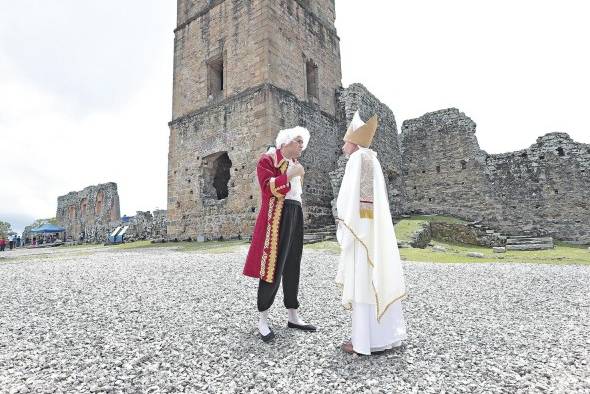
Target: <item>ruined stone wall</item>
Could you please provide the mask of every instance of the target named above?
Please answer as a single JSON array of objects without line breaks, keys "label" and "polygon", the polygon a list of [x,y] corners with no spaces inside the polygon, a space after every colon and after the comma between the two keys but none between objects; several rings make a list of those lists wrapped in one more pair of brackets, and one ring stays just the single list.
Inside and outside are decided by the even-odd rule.
[{"label": "ruined stone wall", "polygon": [[177,0],[177,24],[181,25],[197,17],[201,14],[207,11],[210,8],[216,6],[224,0]]},{"label": "ruined stone wall", "polygon": [[538,138],[536,142],[527,149],[505,154],[489,155],[484,169],[486,178],[491,186],[491,197],[496,203],[495,221],[510,233],[521,232],[552,236],[557,239],[590,243],[590,166],[590,145],[575,142],[565,133],[550,133]]},{"label": "ruined stone wall", "polygon": [[577,143],[564,133],[551,133],[539,138],[536,143],[524,150],[502,154],[488,154],[480,149],[475,134],[475,123],[455,108],[426,114],[420,118],[404,122],[401,135],[404,177],[408,198],[407,212],[451,214],[465,219],[481,221],[508,234],[550,235],[558,239],[579,242],[590,242],[590,218],[587,214],[590,200],[590,145]]},{"label": "ruined stone wall", "polygon": [[404,212],[405,196],[404,185],[402,177],[400,145],[398,139],[397,126],[393,112],[373,95],[362,84],[354,84],[349,87],[341,90],[338,97],[340,115],[339,131],[335,142],[338,149],[339,158],[337,165],[330,175],[334,198],[333,205],[337,197],[347,160],[340,150],[343,143],[342,139],[354,114],[358,110],[362,119],[366,121],[373,115],[377,115],[379,119],[379,125],[370,149],[376,150],[380,162],[388,189],[390,208],[393,216],[399,216]]},{"label": "ruined stone wall", "polygon": [[111,230],[120,220],[120,208],[116,182],[87,187],[81,191],[75,192],[71,192],[66,195],[58,197],[58,204],[56,216],[59,225],[66,229],[66,239],[78,241],[82,232],[84,233],[84,242],[105,242]]},{"label": "ruined stone wall", "polygon": [[[303,199],[307,231],[333,223],[332,203],[338,191],[346,160],[340,153],[341,140],[355,111],[359,110],[364,120],[376,113],[379,118],[379,127],[372,148],[377,151],[387,183],[391,210],[394,217],[407,213],[440,213],[483,222],[509,233],[530,233],[589,243],[588,187],[589,145],[575,143],[565,134],[555,133],[542,137],[527,150],[499,155],[489,155],[479,147],[475,133],[476,124],[457,109],[441,110],[404,122],[399,136],[393,112],[358,83],[342,90],[339,41],[334,25],[335,13],[334,0],[178,0],[178,24],[175,34],[173,116],[170,126],[168,189],[168,238],[193,239],[202,236],[211,239],[250,236],[259,206],[259,193],[255,170],[256,162],[280,129],[300,125],[310,129],[312,139],[301,160],[306,168]],[[212,86],[222,89],[213,93]]]},{"label": "ruined stone wall", "polygon": [[505,246],[506,242],[505,238],[500,236],[492,231],[482,228],[470,223],[464,224],[457,223],[431,222],[429,225],[431,232],[431,237],[436,240],[447,242],[456,243],[467,244],[490,247],[496,247]]},{"label": "ruined stone wall", "polygon": [[[215,239],[222,236],[226,238],[249,235],[258,209],[258,195],[255,170],[257,159],[274,137],[274,132],[269,131],[267,114],[269,89],[264,87],[238,96],[231,101],[206,108],[202,111],[172,123],[169,146],[168,203],[168,234],[170,238],[185,239],[189,237],[195,239],[197,235],[206,234],[208,238]],[[214,184],[208,174],[208,169],[214,162],[213,158],[220,152],[226,152],[231,164],[227,198],[219,199],[208,192]]]},{"label": "ruined stone wall", "polygon": [[151,237],[149,238],[154,239],[163,239],[167,238],[167,210],[156,210],[152,212],[153,221]]},{"label": "ruined stone wall", "polygon": [[[333,0],[281,0],[275,1],[253,0],[214,1],[210,2],[178,0],[178,26],[175,32],[173,119],[170,124],[168,188],[168,238],[187,239],[202,236],[208,239],[250,237],[259,206],[259,190],[255,169],[259,157],[275,139],[279,129],[299,125],[309,128],[314,142],[301,160],[309,168],[305,178],[304,195],[306,227],[318,227],[333,222],[330,210],[331,191],[328,174],[337,159],[335,90],[341,86],[339,44],[333,23],[335,17]],[[210,70],[212,65],[223,64],[223,91],[217,96],[209,97],[211,76],[220,77]],[[310,82],[317,90],[317,97],[308,97]],[[315,72],[315,79],[309,77],[308,70]],[[306,68],[310,61],[318,68]]]},{"label": "ruined stone wall", "polygon": [[[336,110],[335,93],[341,86],[341,75],[339,39],[333,24],[333,19],[329,23],[316,15],[329,15],[334,13],[330,9],[333,5],[333,1],[309,1],[313,6],[303,6],[303,2],[292,0],[269,2],[270,18],[273,22],[270,26],[269,42],[270,64],[270,83],[279,88],[291,92],[301,101],[319,104],[320,109],[334,116]],[[317,73],[317,88],[308,86],[306,68],[312,65]],[[317,99],[309,96],[312,90],[317,90],[318,95]]]},{"label": "ruined stone wall", "polygon": [[[266,1],[262,0],[221,1],[213,2],[211,7],[206,7],[204,13],[200,13],[203,9],[201,2],[190,2],[179,0],[182,8],[182,4],[194,3],[187,13],[195,19],[189,18],[175,30],[174,76],[173,89],[173,120],[182,116],[228,98],[247,89],[265,83],[268,79],[267,34],[269,22]],[[210,67],[220,61],[223,65],[223,92],[219,95],[210,95],[209,89]]]},{"label": "ruined stone wall", "polygon": [[342,133],[340,125],[334,117],[327,113],[320,111],[317,106],[304,102],[299,101],[292,93],[272,87],[270,97],[271,129],[277,131],[281,129],[299,125],[308,129],[310,133],[310,141],[300,160],[305,169],[302,199],[306,231],[307,230],[320,228],[334,223],[331,208],[331,201],[333,197],[332,190],[330,186],[330,171],[334,170],[340,151],[341,144],[338,136]]},{"label": "ruined stone wall", "polygon": [[[315,15],[315,16],[328,25],[334,23],[335,19],[335,0],[280,0],[276,2],[279,6],[288,8],[291,14],[294,15],[294,9],[298,6],[306,9]],[[226,0],[177,0],[177,25],[182,25],[196,18],[210,10]],[[233,0],[234,7],[244,0]]]},{"label": "ruined stone wall", "polygon": [[299,4],[305,7],[311,11],[315,15],[327,24],[334,24],[336,16],[335,9],[335,0],[296,0]]},{"label": "ruined stone wall", "polygon": [[400,137],[402,149],[402,167],[408,204],[406,211],[420,213],[446,213],[460,217],[481,220],[494,208],[487,200],[487,183],[483,175],[486,154],[480,150],[475,134],[476,123],[456,109],[448,109],[425,114],[421,118],[404,121]]},{"label": "ruined stone wall", "polygon": [[[175,32],[173,120],[264,83],[269,83],[293,93],[302,101],[309,101],[306,77],[306,63],[310,62],[317,67],[318,98],[310,100],[319,105],[322,110],[335,114],[334,94],[341,83],[339,40],[334,27],[334,0],[316,0],[312,1],[284,0],[278,1],[250,0],[216,1],[211,2],[178,0],[179,24]],[[222,65],[223,92],[213,95],[210,88],[211,69]]]},{"label": "ruined stone wall", "polygon": [[[335,118],[321,111],[315,106],[301,102],[292,94],[266,84],[262,89],[238,97],[233,101],[216,106],[172,124],[170,143],[168,197],[168,238],[196,239],[199,234],[211,239],[224,238],[250,237],[260,204],[260,193],[256,173],[256,164],[259,158],[275,140],[278,130],[299,125],[309,128],[312,140],[301,159],[306,171],[303,188],[304,210],[307,228],[318,228],[333,223],[330,205],[332,194],[329,184],[329,172],[334,168],[339,146],[337,137],[338,129]],[[220,198],[206,192],[212,189],[212,178],[207,175],[207,169],[211,164],[210,159],[220,152],[226,152],[231,164],[227,198]]]},{"label": "ruined stone wall", "polygon": [[125,241],[127,242],[141,240],[158,240],[167,238],[166,227],[166,210],[158,210],[153,212],[147,211],[137,211],[135,216],[130,218],[127,223],[120,223],[119,226],[129,226],[129,227],[125,234]]}]

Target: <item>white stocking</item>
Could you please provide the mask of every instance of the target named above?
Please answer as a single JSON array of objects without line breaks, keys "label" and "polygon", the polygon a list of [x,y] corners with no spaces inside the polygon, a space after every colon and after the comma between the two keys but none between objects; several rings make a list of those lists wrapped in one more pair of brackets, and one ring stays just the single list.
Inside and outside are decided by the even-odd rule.
[{"label": "white stocking", "polygon": [[297,309],[288,309],[288,321],[295,324],[300,325],[306,325],[305,321],[304,321],[300,318],[298,314]]},{"label": "white stocking", "polygon": [[260,313],[260,318],[258,324],[258,329],[261,335],[265,336],[269,334],[270,333],[270,329],[268,325],[268,310],[261,312]]}]

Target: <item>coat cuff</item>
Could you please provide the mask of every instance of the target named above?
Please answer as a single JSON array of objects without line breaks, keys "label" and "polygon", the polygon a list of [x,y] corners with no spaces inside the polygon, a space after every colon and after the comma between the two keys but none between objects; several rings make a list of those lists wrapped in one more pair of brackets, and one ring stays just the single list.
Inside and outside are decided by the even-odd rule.
[{"label": "coat cuff", "polygon": [[282,198],[290,191],[290,184],[287,175],[279,175],[281,176],[270,178],[269,184],[271,192],[275,197]]}]

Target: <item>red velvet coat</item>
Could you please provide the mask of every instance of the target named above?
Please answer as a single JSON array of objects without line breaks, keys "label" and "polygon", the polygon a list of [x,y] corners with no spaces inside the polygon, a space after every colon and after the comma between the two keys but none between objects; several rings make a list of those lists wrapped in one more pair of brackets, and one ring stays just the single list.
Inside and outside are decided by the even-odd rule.
[{"label": "red velvet coat", "polygon": [[278,251],[279,230],[284,200],[291,187],[286,172],[289,163],[278,149],[275,153],[263,154],[257,164],[257,176],[261,192],[261,205],[253,233],[252,240],[243,272],[244,275],[261,279],[272,284],[275,277],[275,270]]}]

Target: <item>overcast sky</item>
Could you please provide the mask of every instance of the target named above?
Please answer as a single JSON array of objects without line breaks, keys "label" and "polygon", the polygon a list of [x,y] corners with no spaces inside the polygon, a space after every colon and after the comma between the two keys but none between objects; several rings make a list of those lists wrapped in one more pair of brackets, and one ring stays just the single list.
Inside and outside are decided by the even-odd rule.
[{"label": "overcast sky", "polygon": [[[57,196],[92,185],[112,181],[118,183],[122,214],[133,215],[136,210],[166,209],[168,123],[171,116],[172,58],[176,5],[172,0],[54,0],[0,0],[0,220],[9,221],[17,232],[35,219],[55,216]],[[477,122],[477,136],[481,147],[491,154],[526,148],[540,135],[554,131],[567,132],[576,140],[590,144],[590,72],[588,11],[584,1],[498,0],[494,1],[452,0],[439,1],[337,0],[337,27],[341,42],[343,85],[361,82],[393,110],[400,128],[403,121],[442,108],[457,107]]]}]

